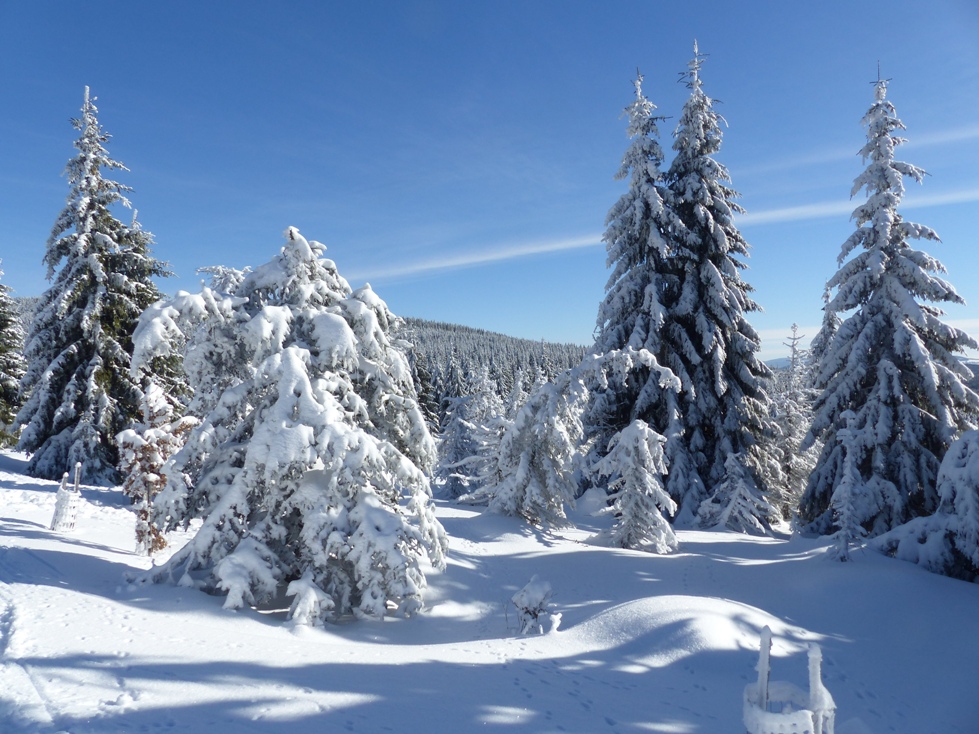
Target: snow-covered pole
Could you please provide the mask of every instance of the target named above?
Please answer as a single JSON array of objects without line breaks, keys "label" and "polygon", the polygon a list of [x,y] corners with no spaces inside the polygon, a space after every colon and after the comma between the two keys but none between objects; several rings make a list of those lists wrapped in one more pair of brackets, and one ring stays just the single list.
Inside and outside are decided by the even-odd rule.
[{"label": "snow-covered pole", "polygon": [[759,708],[763,711],[767,710],[769,694],[770,664],[770,654],[772,643],[772,632],[769,626],[766,625],[761,631],[759,660],[757,665],[758,679],[757,690],[758,688],[758,702]]},{"label": "snow-covered pole", "polygon": [[834,700],[827,688],[823,685],[821,674],[822,653],[819,645],[813,643],[808,650],[810,695],[809,708],[812,712],[813,730],[814,734],[834,734],[835,728],[835,714],[836,708]]},{"label": "snow-covered pole", "polygon": [[82,466],[82,462],[76,462],[75,468],[74,485],[74,490],[76,493],[80,492],[80,478]]},{"label": "snow-covered pole", "polygon": [[808,652],[809,682],[810,695],[822,688],[821,671],[821,664],[822,656],[820,647],[813,643],[809,648]]}]

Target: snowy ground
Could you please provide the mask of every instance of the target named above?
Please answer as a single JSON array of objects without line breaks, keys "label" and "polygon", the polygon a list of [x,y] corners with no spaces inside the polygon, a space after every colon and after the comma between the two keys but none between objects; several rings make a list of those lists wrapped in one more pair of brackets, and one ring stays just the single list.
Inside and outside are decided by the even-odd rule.
[{"label": "snowy ground", "polygon": [[[775,636],[772,677],[806,686],[806,645],[816,640],[824,650],[824,681],[838,703],[837,734],[977,734],[979,728],[979,586],[939,577],[873,553],[860,551],[850,565],[826,561],[823,543],[806,539],[776,540],[706,532],[681,532],[681,553],[665,557],[601,548],[586,542],[598,523],[583,505],[575,515],[581,529],[544,535],[515,520],[443,503],[438,513],[451,538],[452,553],[447,572],[430,578],[429,610],[415,619],[341,624],[324,630],[291,627],[280,610],[227,612],[219,598],[181,587],[130,587],[123,575],[148,563],[132,553],[133,516],[117,491],[85,487],[76,531],[61,536],[48,530],[57,486],[22,476],[23,456],[0,452],[0,732],[211,732],[343,731],[364,732],[635,732],[726,734],[741,732],[741,698],[744,685],[754,679],[759,629],[770,624]],[[520,637],[509,597],[535,574],[551,583],[562,622],[557,633]]]}]

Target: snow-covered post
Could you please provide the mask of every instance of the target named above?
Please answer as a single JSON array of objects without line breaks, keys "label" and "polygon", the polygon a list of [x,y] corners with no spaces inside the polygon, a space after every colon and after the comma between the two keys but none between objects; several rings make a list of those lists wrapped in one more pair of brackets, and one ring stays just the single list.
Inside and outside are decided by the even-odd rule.
[{"label": "snow-covered post", "polygon": [[835,703],[827,688],[823,684],[821,678],[821,667],[822,655],[820,647],[816,644],[811,644],[808,654],[810,702],[809,707],[812,712],[813,734],[834,734],[835,720]]},{"label": "snow-covered post", "polygon": [[758,702],[759,706],[762,710],[766,710],[768,705],[768,693],[770,674],[770,654],[772,643],[772,632],[769,626],[766,625],[761,632],[759,661],[757,666],[758,678]]},{"label": "snow-covered post", "polygon": [[50,528],[56,532],[66,532],[74,529],[77,511],[77,500],[80,495],[79,482],[81,467],[81,462],[76,464],[74,489],[69,489],[68,485],[69,473],[65,472],[62,477],[61,484],[57,493],[55,509]]}]

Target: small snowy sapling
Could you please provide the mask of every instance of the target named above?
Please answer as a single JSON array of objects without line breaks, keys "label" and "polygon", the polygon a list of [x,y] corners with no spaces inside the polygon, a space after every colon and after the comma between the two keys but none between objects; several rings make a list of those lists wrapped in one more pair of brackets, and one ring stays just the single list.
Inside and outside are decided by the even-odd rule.
[{"label": "small snowy sapling", "polygon": [[535,631],[539,634],[543,634],[543,621],[547,618],[550,622],[550,630],[555,632],[560,621],[560,615],[552,612],[550,602],[552,595],[552,589],[550,583],[540,580],[535,574],[528,584],[513,595],[512,601],[519,614],[520,634],[529,634]]},{"label": "small snowy sapling", "polygon": [[608,540],[613,545],[625,548],[644,549],[661,555],[677,550],[679,543],[668,519],[675,514],[677,506],[664,489],[661,477],[667,472],[662,449],[665,439],[640,420],[635,420],[613,437],[608,453],[591,470],[597,475],[608,478],[608,489],[616,522],[608,533]]}]

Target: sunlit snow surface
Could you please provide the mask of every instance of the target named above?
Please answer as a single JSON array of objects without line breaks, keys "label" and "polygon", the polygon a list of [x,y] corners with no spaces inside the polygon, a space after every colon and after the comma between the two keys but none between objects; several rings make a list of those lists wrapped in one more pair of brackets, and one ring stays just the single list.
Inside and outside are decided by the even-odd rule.
[{"label": "sunlit snow surface", "polygon": [[[23,456],[0,451],[0,731],[7,732],[411,732],[646,732],[684,734],[741,732],[741,691],[754,679],[759,629],[768,624],[774,632],[773,677],[806,686],[806,645],[817,640],[824,650],[824,681],[837,702],[837,734],[976,734],[979,730],[979,586],[946,579],[870,552],[857,552],[849,565],[827,561],[822,541],[761,539],[724,533],[680,532],[681,552],[665,557],[605,548],[587,542],[609,518],[596,519],[581,509],[573,517],[580,528],[546,535],[515,520],[445,503],[438,513],[450,536],[452,551],[446,573],[430,575],[429,610],[414,619],[343,623],[323,629],[293,628],[280,610],[227,612],[217,597],[173,586],[130,587],[123,574],[149,564],[132,553],[134,517],[118,491],[84,487],[76,531],[60,536],[48,531],[57,485],[23,477]],[[506,602],[535,575],[551,584],[553,610],[563,615],[559,632],[523,637],[517,635],[515,609]]]}]

